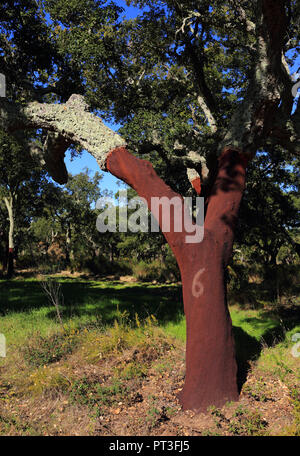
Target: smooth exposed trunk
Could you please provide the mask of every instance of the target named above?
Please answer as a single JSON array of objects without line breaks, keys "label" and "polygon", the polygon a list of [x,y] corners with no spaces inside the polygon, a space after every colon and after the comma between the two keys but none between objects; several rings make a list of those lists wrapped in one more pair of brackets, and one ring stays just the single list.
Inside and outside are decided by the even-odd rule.
[{"label": "smooth exposed trunk", "polygon": [[232,330],[232,324],[227,304],[225,273],[232,251],[234,233],[240,201],[244,190],[246,161],[242,155],[232,149],[225,149],[219,160],[219,168],[217,177],[207,202],[207,210],[204,226],[204,238],[197,248],[190,244],[185,246],[181,253],[176,255],[180,267],[183,286],[183,296],[187,327],[186,358],[186,374],[184,387],[180,394],[180,401],[184,409],[205,410],[209,405],[221,406],[227,401],[238,400],[237,366],[235,354],[235,345]]},{"label": "smooth exposed trunk", "polygon": [[[187,325],[186,360],[186,369],[185,384],[179,398],[184,409],[205,410],[209,405],[221,406],[227,401],[238,400],[237,368],[231,322],[226,299],[225,270],[231,255],[234,233],[238,210],[244,187],[247,160],[238,152],[229,148],[224,150],[219,160],[219,171],[207,202],[207,209],[204,227],[204,237],[201,243],[186,243],[186,236],[190,234],[183,229],[181,233],[171,231],[164,234],[177,260],[181,272],[184,306]],[[158,177],[149,162],[137,158],[128,153],[126,149],[121,147],[114,150],[109,154],[107,161],[107,169],[133,187],[141,197],[145,198],[150,209],[152,197],[166,197],[170,199],[179,196]],[[174,213],[171,212],[171,227],[174,226]],[[158,220],[162,227],[162,212],[159,213]],[[184,208],[182,203],[182,215],[184,215]]]},{"label": "smooth exposed trunk", "polygon": [[66,233],[65,244],[65,261],[67,266],[70,266],[72,261],[74,260],[74,254],[72,244],[72,233],[71,224],[69,223],[67,223]]},{"label": "smooth exposed trunk", "polygon": [[13,203],[13,197],[11,196],[9,197],[5,197],[4,200],[8,212],[9,224],[8,246],[7,267],[7,277],[10,278],[14,273],[14,224]]},{"label": "smooth exposed trunk", "polygon": [[180,394],[180,401],[184,409],[190,409],[205,410],[209,405],[221,406],[227,401],[238,400],[237,373],[237,366],[235,356],[235,346],[232,331],[232,324],[227,305],[225,280],[224,275],[224,265],[222,260],[221,243],[211,235],[205,233],[204,240],[196,251],[182,252],[182,257],[178,259],[180,266],[182,281],[184,308],[186,319],[186,373],[184,387]]}]

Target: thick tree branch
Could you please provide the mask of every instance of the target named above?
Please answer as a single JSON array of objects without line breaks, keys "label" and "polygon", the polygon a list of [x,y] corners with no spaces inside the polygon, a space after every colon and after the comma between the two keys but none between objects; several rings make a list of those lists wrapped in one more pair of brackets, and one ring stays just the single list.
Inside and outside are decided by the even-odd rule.
[{"label": "thick tree branch", "polygon": [[220,148],[231,145],[244,151],[249,157],[254,155],[257,149],[265,145],[270,137],[275,120],[280,110],[279,105],[282,100],[282,96],[288,94],[289,100],[285,101],[285,106],[291,102],[290,87],[290,79],[282,59],[287,23],[284,0],[259,0],[258,7],[256,29],[256,40],[257,44],[256,55],[253,62],[253,75],[243,102],[239,105],[232,118],[229,127]]},{"label": "thick tree branch", "polygon": [[197,100],[199,104],[199,105],[204,113],[211,129],[212,133],[215,133],[217,130],[217,125],[216,121],[212,112],[209,108],[204,99],[201,95],[198,95]]},{"label": "thick tree branch", "polygon": [[[0,125],[4,130],[11,131],[23,129],[44,129],[55,134],[55,141],[53,141],[53,135],[48,137],[48,146],[50,141],[53,148],[45,146],[46,153],[45,160],[52,168],[55,167],[54,174],[63,179],[65,175],[65,171],[62,160],[63,154],[69,144],[76,144],[89,151],[97,161],[101,169],[105,169],[106,158],[109,151],[119,146],[124,146],[125,142],[121,137],[109,128],[105,126],[101,119],[88,111],[88,107],[85,102],[83,97],[79,95],[72,95],[66,103],[62,104],[50,104],[33,102],[23,106],[10,102],[3,98],[0,98]],[[53,164],[57,161],[57,166]],[[60,171],[56,168],[60,166]]]},{"label": "thick tree branch", "polygon": [[[183,220],[184,211],[182,197],[171,189],[155,172],[152,165],[149,161],[140,159],[132,155],[123,146],[111,151],[107,158],[107,170],[117,177],[121,179],[137,191],[138,195],[146,200],[150,210],[152,206],[151,201],[152,197],[161,198],[166,198],[170,200],[174,197],[178,202]],[[176,257],[184,243],[184,236],[189,234],[184,231],[174,233],[173,227],[175,226],[174,213],[170,210],[170,233],[162,230],[167,240]],[[161,207],[157,219],[160,226],[163,227],[163,215]]]},{"label": "thick tree branch", "polygon": [[61,96],[61,92],[58,87],[49,85],[44,87],[40,86],[34,86],[32,82],[28,80],[22,80],[22,84],[24,88],[28,89],[32,94],[35,100],[42,101],[44,95],[51,94],[49,93],[54,93]]},{"label": "thick tree branch", "polygon": [[[191,63],[195,77],[195,81],[198,86],[200,93],[200,98],[198,101],[202,109],[205,108],[204,112],[212,128],[216,128],[216,119],[218,110],[214,95],[213,94],[207,84],[204,72],[204,59],[203,48],[204,44],[202,39],[199,40],[197,36],[199,26],[199,22],[203,15],[201,12],[193,11],[189,11],[187,17],[183,17],[181,27],[176,31],[176,35],[181,34],[183,42],[185,45],[185,53]],[[188,36],[185,32],[186,25],[190,26],[192,22],[196,17],[196,24],[195,29],[192,29],[192,37]],[[183,13],[180,5],[175,2],[174,7],[178,15],[182,16]],[[199,58],[199,51],[200,47],[203,55]],[[192,40],[196,38],[197,46]],[[203,30],[203,22],[202,24],[202,32]]]},{"label": "thick tree branch", "polygon": [[225,263],[230,259],[234,236],[234,232],[237,220],[239,207],[245,185],[245,181],[246,169],[248,161],[247,157],[240,151],[230,148],[225,148],[219,158],[219,166],[216,179],[207,202],[207,210],[205,220],[205,230],[216,234],[216,238],[219,239],[224,248],[224,259]]},{"label": "thick tree branch", "polygon": [[242,6],[241,4],[242,2],[235,0],[230,0],[230,3],[234,6],[235,10],[238,14],[239,21],[241,21],[246,27],[246,31],[248,32],[253,31],[251,32],[255,31],[256,28],[255,23],[254,23],[248,18],[245,10]]},{"label": "thick tree branch", "polygon": [[[215,99],[212,93],[207,84],[205,77],[203,66],[203,61],[198,57],[197,52],[192,43],[187,39],[185,39],[186,49],[187,54],[193,67],[194,73],[196,78],[196,82],[199,88],[201,96],[200,96],[207,107],[206,111],[210,113],[211,118],[215,118],[218,111]],[[214,119],[214,124],[216,123]]]},{"label": "thick tree branch", "polygon": [[43,153],[46,166],[50,174],[54,180],[60,184],[65,184],[68,180],[68,173],[64,161],[65,152],[71,144],[70,141],[66,140],[64,136],[58,133],[52,132],[48,132],[43,148]]}]

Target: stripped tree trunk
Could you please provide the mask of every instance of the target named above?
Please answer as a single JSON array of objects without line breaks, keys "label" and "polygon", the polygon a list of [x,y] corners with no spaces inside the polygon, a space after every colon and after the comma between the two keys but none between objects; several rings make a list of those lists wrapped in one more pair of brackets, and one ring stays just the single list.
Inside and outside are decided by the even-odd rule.
[{"label": "stripped tree trunk", "polygon": [[[177,232],[172,231],[175,216],[171,214],[171,231],[164,234],[175,255],[181,272],[184,306],[187,325],[186,368],[185,384],[179,398],[184,409],[204,410],[210,405],[221,406],[227,401],[238,399],[237,368],[231,321],[227,306],[224,272],[231,255],[237,213],[244,188],[246,161],[240,153],[227,147],[220,158],[218,174],[210,195],[205,220],[203,241],[198,244],[186,244],[187,231]],[[127,152],[125,148],[120,147],[109,153],[107,160],[107,170],[133,187],[141,197],[145,198],[150,209],[152,197],[166,197],[170,199],[179,196],[158,177],[149,162],[138,159]],[[158,221],[162,227],[162,213],[160,213]]]},{"label": "stripped tree trunk", "polygon": [[205,409],[208,405],[222,406],[226,401],[238,399],[237,368],[231,319],[228,311],[226,295],[225,271],[231,255],[238,210],[244,187],[246,162],[238,152],[226,149],[220,158],[218,175],[209,198],[204,227],[204,239],[197,249],[191,244],[186,246],[179,261],[182,276],[184,305],[187,324],[186,372],[185,384],[180,396],[181,402],[186,409],[194,408]]}]

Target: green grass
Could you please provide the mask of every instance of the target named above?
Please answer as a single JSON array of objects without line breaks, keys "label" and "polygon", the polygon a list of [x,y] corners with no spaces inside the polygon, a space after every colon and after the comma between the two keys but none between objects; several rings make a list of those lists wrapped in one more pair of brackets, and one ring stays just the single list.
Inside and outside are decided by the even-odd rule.
[{"label": "green grass", "polygon": [[[101,321],[103,325],[111,325],[117,316],[125,310],[129,313],[129,317],[133,319],[136,312],[142,319],[152,314],[157,315],[161,318],[173,318],[167,307],[180,307],[180,292],[177,287],[167,286],[157,286],[137,284],[123,284],[116,282],[98,282],[70,279],[60,279],[65,304],[61,308],[64,324],[75,327],[96,323]],[[21,345],[34,332],[38,330],[42,336],[56,332],[59,328],[55,309],[48,301],[42,290],[38,281],[33,279],[26,280],[0,281],[0,332],[6,336],[8,346],[16,344]]]},{"label": "green grass", "polygon": [[[134,321],[136,313],[142,321],[149,315],[154,315],[158,323],[166,333],[184,341],[186,328],[180,287],[176,285],[171,285],[136,283],[123,283],[116,281],[89,281],[81,279],[65,278],[59,278],[64,298],[64,304],[61,309],[64,324],[68,329],[100,324],[104,326],[111,326],[116,318],[126,311],[129,320]],[[38,330],[41,337],[57,333],[60,328],[55,309],[48,301],[37,279],[16,279],[11,281],[0,280],[0,332],[6,336],[8,350],[15,345],[22,345]],[[254,310],[243,310],[235,305],[230,309],[236,341],[238,355],[243,361],[257,357],[261,350],[261,343],[272,344],[274,340],[282,338],[285,328],[282,321],[272,313],[268,313],[262,309]]]},{"label": "green grass", "polygon": [[[298,346],[296,351],[298,354],[298,358],[293,354],[292,349],[300,340],[299,336],[296,340],[292,338],[294,334],[300,335],[300,325],[296,325],[292,330],[286,332],[284,338],[280,341],[274,346],[266,346],[261,354],[257,364],[260,369],[264,371],[271,372],[279,377],[283,382],[286,375],[292,373],[296,363],[300,367],[299,357],[300,351]],[[300,378],[298,378],[299,383]]]},{"label": "green grass", "polygon": [[[278,327],[279,323],[277,318],[273,316],[267,316],[263,311],[257,310],[242,310],[235,306],[230,308],[230,312],[233,326],[236,327],[241,328],[250,336],[254,338],[258,341],[265,335],[270,333]],[[164,326],[166,332],[180,339],[185,341],[186,337],[186,326],[184,317],[182,314],[178,316],[178,321],[169,321]]]},{"label": "green grass", "polygon": [[[48,398],[63,395],[65,403],[69,402],[78,414],[83,406],[91,417],[106,417],[113,410],[118,411],[121,405],[141,400],[137,395],[145,379],[152,380],[153,372],[168,379],[173,374],[174,356],[182,356],[186,330],[180,286],[167,284],[123,283],[116,281],[89,281],[81,279],[59,278],[64,299],[61,308],[63,327],[59,323],[54,306],[49,303],[38,280],[18,278],[10,281],[0,280],[0,330],[7,338],[7,358],[0,358],[2,376],[0,384],[0,397],[9,408],[0,416],[0,433],[36,434],[35,426],[22,429],[23,421],[12,420],[9,405],[13,406],[16,399],[31,397],[46,406]],[[256,381],[245,385],[245,393],[254,400],[271,405],[265,387],[268,376],[278,378],[288,387],[293,402],[295,418],[289,427],[282,429],[283,435],[300,435],[299,358],[292,357],[291,350],[294,343],[291,336],[300,332],[300,321],[294,310],[284,309],[288,315],[280,314],[277,307],[268,302],[268,308],[246,309],[236,304],[230,307],[237,352],[240,386],[244,384],[250,360],[255,360]],[[232,435],[259,435],[264,433],[266,423],[259,413],[246,409],[238,410],[231,420],[215,413],[216,433],[224,424]],[[163,420],[165,415],[159,401],[153,399],[142,419],[151,429]]]}]

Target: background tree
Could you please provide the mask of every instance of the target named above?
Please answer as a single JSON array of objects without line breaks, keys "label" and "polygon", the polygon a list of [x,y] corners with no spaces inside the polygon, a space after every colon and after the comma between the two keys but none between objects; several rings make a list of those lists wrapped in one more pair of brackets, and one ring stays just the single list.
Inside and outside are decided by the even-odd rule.
[{"label": "background tree", "polygon": [[[38,214],[41,208],[41,203],[40,194],[45,183],[45,171],[41,170],[40,163],[35,161],[30,154],[30,148],[31,146],[29,138],[24,137],[16,138],[1,131],[0,136],[0,196],[2,203],[6,208],[8,221],[7,231],[5,234],[5,225],[3,225],[3,233],[7,241],[7,250],[5,253],[7,256],[3,262],[6,267],[7,276],[11,277],[14,272],[15,240],[22,227],[29,226],[30,218]],[[25,163],[20,162],[20,154],[24,157]]]},{"label": "background tree", "polygon": [[31,224],[31,229],[35,244],[42,240],[45,248],[44,253],[45,257],[49,262],[51,259],[48,253],[49,247],[54,246],[56,241],[58,247],[62,249],[64,261],[60,264],[65,268],[79,268],[84,266],[84,262],[90,257],[95,258],[101,246],[97,242],[97,232],[95,228],[95,204],[97,200],[104,192],[100,190],[99,185],[103,175],[97,172],[91,178],[87,169],[85,171],[76,175],[69,175],[68,183],[64,187],[59,187],[49,182],[45,188],[43,199],[43,209],[42,216],[34,218]]},{"label": "background tree", "polygon": [[278,149],[271,155],[265,152],[260,152],[248,167],[248,181],[241,207],[235,242],[235,247],[244,257],[244,261],[262,266],[262,274],[271,287],[268,291],[271,300],[275,299],[280,303],[280,272],[279,263],[285,262],[288,257],[279,254],[284,246],[286,253],[290,252],[290,258],[299,258],[299,204],[297,204],[299,197],[299,158],[288,160],[283,150]]}]

